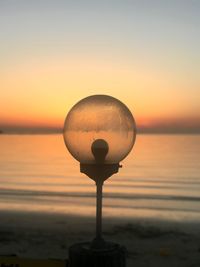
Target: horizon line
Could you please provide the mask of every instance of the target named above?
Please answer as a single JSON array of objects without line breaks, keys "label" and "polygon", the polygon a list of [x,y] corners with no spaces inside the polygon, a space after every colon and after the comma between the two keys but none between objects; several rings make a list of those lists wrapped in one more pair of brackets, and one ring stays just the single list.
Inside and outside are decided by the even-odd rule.
[{"label": "horizon line", "polygon": [[[14,128],[10,129],[11,128],[7,129],[0,129],[0,134],[3,135],[10,135],[14,134],[21,135],[40,135],[50,134],[48,135],[55,134],[61,134],[63,133],[63,129],[59,128],[17,128],[19,129]],[[137,134],[198,134],[196,135],[200,134],[200,130],[199,128],[195,129],[194,128],[174,129],[167,128],[163,129],[159,128],[142,128],[138,127],[137,130]]]}]

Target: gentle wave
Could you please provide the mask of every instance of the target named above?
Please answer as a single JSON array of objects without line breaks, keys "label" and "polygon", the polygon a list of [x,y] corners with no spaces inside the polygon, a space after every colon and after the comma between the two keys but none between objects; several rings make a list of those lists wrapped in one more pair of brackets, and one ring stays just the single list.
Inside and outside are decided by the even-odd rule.
[{"label": "gentle wave", "polygon": [[[88,193],[77,192],[59,192],[32,190],[28,190],[2,189],[1,187],[0,192],[0,197],[5,196],[9,196],[13,197],[14,196],[26,196],[41,197],[45,196],[54,197],[72,197],[89,198],[93,197],[93,198],[97,197],[95,193],[86,192]],[[132,200],[136,199],[157,200],[161,200],[192,201],[200,201],[200,197],[190,196],[165,195],[147,194],[131,194],[125,193],[127,194],[115,193],[104,193],[104,197],[106,198],[115,199],[127,199]]]}]

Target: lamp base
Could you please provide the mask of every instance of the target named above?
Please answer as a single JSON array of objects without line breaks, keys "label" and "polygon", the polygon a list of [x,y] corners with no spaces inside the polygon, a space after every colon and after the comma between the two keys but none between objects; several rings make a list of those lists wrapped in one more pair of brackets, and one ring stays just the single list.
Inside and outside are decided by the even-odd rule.
[{"label": "lamp base", "polygon": [[126,265],[126,249],[118,244],[110,242],[105,242],[105,244],[101,249],[97,249],[93,248],[90,242],[86,242],[84,243],[79,243],[72,245],[69,249],[69,267],[103,267],[107,266],[112,267],[125,267]]},{"label": "lamp base", "polygon": [[106,247],[107,245],[107,244],[103,238],[101,237],[99,238],[95,237],[91,243],[91,245],[90,243],[91,249],[101,249]]}]

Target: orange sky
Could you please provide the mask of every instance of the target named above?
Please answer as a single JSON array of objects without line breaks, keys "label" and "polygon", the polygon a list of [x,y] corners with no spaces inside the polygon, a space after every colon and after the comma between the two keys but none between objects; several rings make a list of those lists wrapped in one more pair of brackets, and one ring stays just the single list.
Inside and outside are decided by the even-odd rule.
[{"label": "orange sky", "polygon": [[[139,129],[147,131],[183,131],[200,132],[200,98],[199,52],[200,39],[196,36],[200,25],[200,21],[197,10],[200,6],[193,6],[189,3],[178,6],[176,1],[168,5],[154,1],[150,7],[147,1],[142,7],[137,1],[135,6],[126,1],[120,4],[103,4],[96,2],[88,8],[58,1],[57,5],[50,3],[43,11],[43,4],[39,5],[37,1],[31,5],[23,1],[20,7],[13,8],[9,3],[0,6],[0,12],[7,16],[0,16],[0,28],[3,38],[0,44],[1,61],[0,66],[0,108],[0,129],[6,130],[38,128],[62,128],[66,114],[73,105],[82,98],[94,94],[106,94],[114,96],[126,104],[133,113]],[[51,19],[51,14],[55,15],[54,24]],[[99,9],[105,12],[99,14]]]}]

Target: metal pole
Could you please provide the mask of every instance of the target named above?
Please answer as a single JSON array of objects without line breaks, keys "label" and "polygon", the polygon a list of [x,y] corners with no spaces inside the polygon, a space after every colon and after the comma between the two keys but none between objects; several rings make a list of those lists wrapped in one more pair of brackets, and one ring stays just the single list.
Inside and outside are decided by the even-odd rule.
[{"label": "metal pole", "polygon": [[96,183],[96,194],[97,192],[96,201],[96,240],[97,242],[102,240],[102,192],[103,182],[100,180],[99,179]]}]

